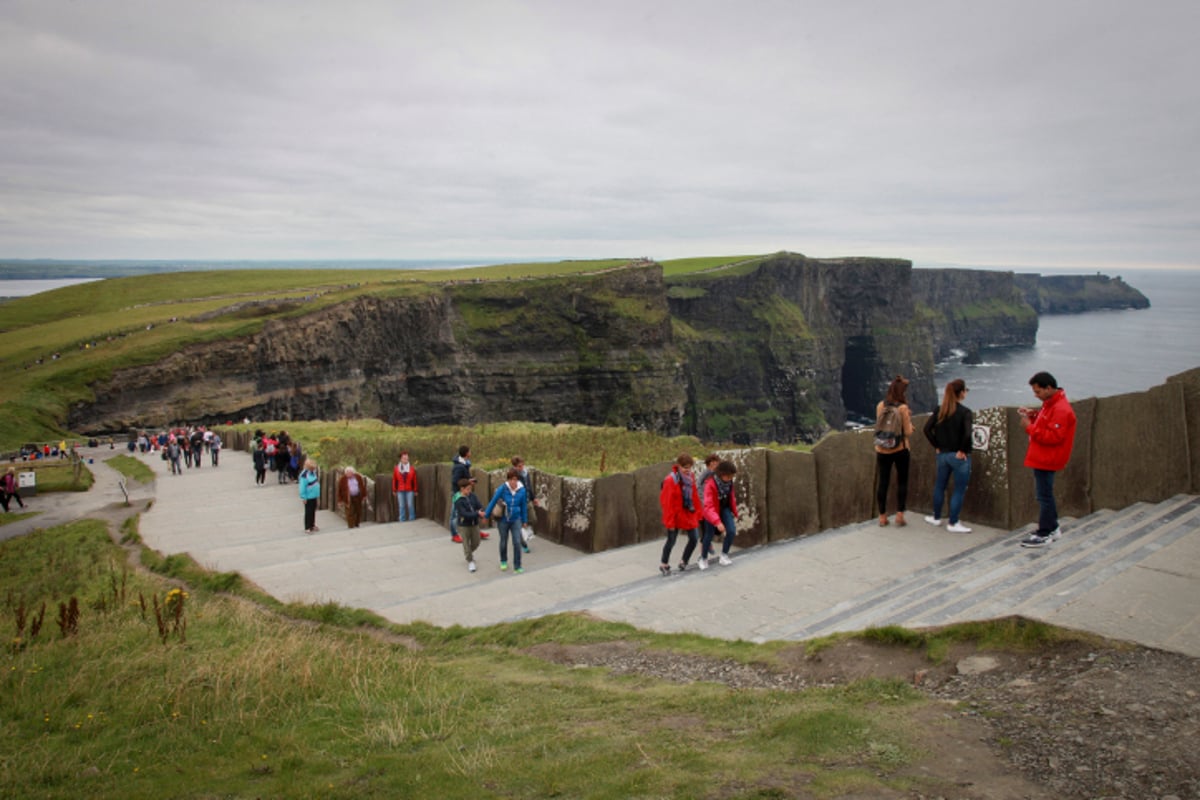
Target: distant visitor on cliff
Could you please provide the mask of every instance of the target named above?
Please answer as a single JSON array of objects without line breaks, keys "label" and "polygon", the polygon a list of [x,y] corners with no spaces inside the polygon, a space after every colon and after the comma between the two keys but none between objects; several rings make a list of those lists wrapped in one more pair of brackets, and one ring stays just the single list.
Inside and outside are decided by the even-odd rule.
[{"label": "distant visitor on cliff", "polygon": [[953,489],[949,505],[949,523],[947,530],[953,533],[970,533],[971,529],[961,523],[960,516],[971,470],[973,413],[963,402],[968,391],[964,379],[956,378],[946,383],[942,402],[926,422],[923,431],[936,453],[936,476],[933,494],[932,515],[924,517],[927,523],[938,527],[941,523],[943,503],[948,482],[953,479]]},{"label": "distant visitor on cliff", "polygon": [[671,574],[670,557],[679,533],[684,532],[688,538],[678,566],[680,573],[686,570],[698,543],[698,529],[701,516],[701,502],[695,475],[693,471],[694,459],[689,453],[681,453],[677,458],[670,473],[662,481],[660,492],[660,503],[663,524],[666,531],[666,540],[661,555],[660,572],[664,577]]},{"label": "distant visitor on cliff", "polygon": [[877,404],[874,443],[875,447],[878,478],[876,495],[880,527],[888,527],[887,500],[891,472],[894,466],[897,476],[897,511],[894,524],[902,527],[906,525],[905,515],[910,463],[909,441],[914,429],[906,396],[909,381],[898,374],[889,385],[884,399]]},{"label": "distant visitor on cliff", "polygon": [[345,509],[347,527],[351,529],[358,527],[361,521],[363,505],[366,497],[367,489],[366,479],[351,466],[347,466],[342,476],[338,479],[337,488],[337,500]]},{"label": "distant visitor on cliff", "polygon": [[1023,407],[1019,409],[1022,426],[1030,439],[1024,465],[1032,469],[1035,481],[1035,494],[1039,509],[1038,527],[1020,542],[1022,547],[1031,548],[1043,547],[1061,536],[1054,491],[1055,474],[1067,465],[1072,451],[1076,425],[1076,415],[1063,390],[1058,387],[1056,379],[1049,372],[1038,372],[1029,381],[1033,394],[1042,402],[1039,410]]},{"label": "distant visitor on cliff", "polygon": [[450,492],[451,500],[451,506],[449,515],[450,525],[451,541],[460,544],[462,540],[458,532],[456,515],[454,511],[454,496],[458,491],[459,481],[463,478],[471,478],[471,448],[466,444],[459,446],[457,455],[452,459],[452,471]]},{"label": "distant visitor on cliff", "polygon": [[412,521],[416,519],[415,508],[415,497],[418,492],[418,479],[416,470],[410,462],[410,456],[408,450],[404,450],[399,453],[398,461],[393,471],[392,488],[396,498],[398,510],[398,522]]}]

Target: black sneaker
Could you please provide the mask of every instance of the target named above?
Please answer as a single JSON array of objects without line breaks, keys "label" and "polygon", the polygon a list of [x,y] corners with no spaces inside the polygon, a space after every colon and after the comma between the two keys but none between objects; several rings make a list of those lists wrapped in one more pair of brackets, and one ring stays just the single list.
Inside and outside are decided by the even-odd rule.
[{"label": "black sneaker", "polygon": [[678,569],[681,573],[682,572],[686,571],[688,564],[685,562],[680,562],[678,565]]},{"label": "black sneaker", "polygon": [[1050,543],[1054,538],[1052,534],[1042,535],[1034,531],[1020,542],[1020,546],[1026,548],[1038,548],[1043,547]]},{"label": "black sneaker", "polygon": [[662,576],[669,576],[671,572],[670,565],[660,565],[659,569]]}]

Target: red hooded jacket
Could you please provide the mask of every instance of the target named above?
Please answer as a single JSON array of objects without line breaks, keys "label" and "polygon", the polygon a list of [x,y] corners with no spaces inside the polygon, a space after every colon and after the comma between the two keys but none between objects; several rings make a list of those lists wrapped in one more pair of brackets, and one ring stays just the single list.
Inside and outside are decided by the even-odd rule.
[{"label": "red hooded jacket", "polygon": [[1076,427],[1076,416],[1063,390],[1059,389],[1045,401],[1026,430],[1029,437],[1029,443],[1024,465],[1035,469],[1057,471],[1065,467],[1071,455]]},{"label": "red hooded jacket", "polygon": [[663,480],[660,496],[663,524],[667,529],[686,530],[693,530],[697,528],[700,520],[700,497],[695,482],[695,476],[691,474],[691,512],[685,508],[683,502],[683,484],[678,465],[672,467],[672,473]]}]

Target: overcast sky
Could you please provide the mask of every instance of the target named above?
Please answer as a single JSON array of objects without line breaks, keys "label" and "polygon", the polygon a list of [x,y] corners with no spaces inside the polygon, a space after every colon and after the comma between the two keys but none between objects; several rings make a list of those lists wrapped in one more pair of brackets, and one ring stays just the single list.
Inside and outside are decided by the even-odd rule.
[{"label": "overcast sky", "polygon": [[0,0],[0,257],[233,259],[634,257],[671,258],[790,250],[817,257],[869,255],[965,265],[1107,267],[1200,266],[1200,6],[1196,0],[764,1],[549,0],[545,2],[361,0]]}]

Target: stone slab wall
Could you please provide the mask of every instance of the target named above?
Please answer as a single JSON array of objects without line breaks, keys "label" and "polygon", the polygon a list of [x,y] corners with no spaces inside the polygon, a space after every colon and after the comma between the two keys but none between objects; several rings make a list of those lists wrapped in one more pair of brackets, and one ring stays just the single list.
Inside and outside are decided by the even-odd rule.
[{"label": "stone slab wall", "polygon": [[[1157,502],[1180,493],[1200,493],[1200,368],[1174,377],[1149,391],[1096,399],[1071,400],[1078,420],[1072,459],[1056,479],[1056,494],[1062,516],[1082,516],[1101,508],[1120,509],[1138,501]],[[876,459],[869,430],[828,435],[811,452],[769,451],[761,448],[718,452],[739,467],[735,482],[739,505],[737,544],[743,547],[792,538],[875,518]],[[544,503],[534,527],[539,536],[589,553],[660,538],[663,534],[658,498],[662,480],[670,473],[670,461],[594,480],[562,477],[531,470],[533,493]],[[1016,529],[1037,521],[1032,471],[1023,465],[1028,442],[1015,407],[976,411],[977,438],[962,520],[1004,529]],[[914,521],[930,511],[936,470],[933,450],[921,432],[928,415],[916,416],[907,507]],[[451,465],[419,465],[418,515],[448,524]],[[372,519],[382,524],[397,519],[397,510],[388,474],[375,476]],[[503,473],[473,470],[478,495],[485,504],[503,480]],[[335,509],[334,488],[339,470],[323,472],[320,508]],[[220,431],[226,446],[246,450],[252,445],[247,431]],[[895,509],[894,478],[888,511]]]}]

